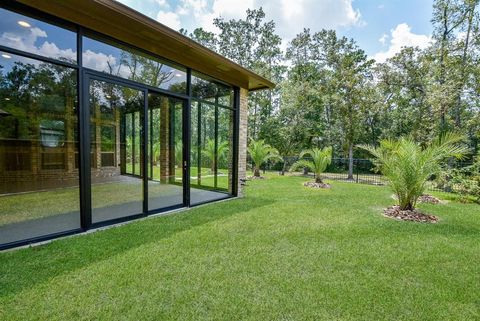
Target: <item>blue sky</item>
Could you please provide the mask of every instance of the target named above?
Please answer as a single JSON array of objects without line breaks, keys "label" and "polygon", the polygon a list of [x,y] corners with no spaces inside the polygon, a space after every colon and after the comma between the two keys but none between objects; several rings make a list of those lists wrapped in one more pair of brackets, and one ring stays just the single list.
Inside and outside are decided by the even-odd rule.
[{"label": "blue sky", "polygon": [[382,61],[399,51],[402,46],[411,45],[422,47],[427,47],[432,30],[430,21],[432,10],[432,0],[280,0],[118,0],[121,2],[174,29],[185,28],[190,31],[197,27],[202,27],[207,30],[216,32],[212,22],[214,17],[222,16],[227,19],[244,17],[246,8],[254,8],[263,7],[269,20],[274,20],[277,25],[277,31],[284,40],[283,46],[305,27],[310,28],[313,32],[324,28],[335,29],[338,33],[355,39],[362,49],[366,51],[368,55]]}]

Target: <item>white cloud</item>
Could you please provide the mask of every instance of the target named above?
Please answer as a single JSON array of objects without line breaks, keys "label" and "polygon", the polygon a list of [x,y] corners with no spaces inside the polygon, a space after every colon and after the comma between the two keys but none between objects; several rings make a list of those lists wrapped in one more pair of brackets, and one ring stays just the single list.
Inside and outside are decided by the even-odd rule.
[{"label": "white cloud", "polygon": [[116,73],[118,68],[117,61],[115,57],[111,55],[107,55],[103,53],[97,53],[90,50],[86,50],[83,54],[83,64],[84,66],[95,70],[99,70],[107,72],[112,68],[112,73]]},{"label": "white cloud", "polygon": [[[219,32],[213,24],[213,19],[219,17],[226,19],[235,19],[244,18],[246,10],[263,7],[266,14],[266,19],[275,21],[279,35],[283,38],[289,40],[302,31],[304,27],[317,31],[323,28],[334,29],[341,27],[347,28],[353,26],[360,26],[364,23],[358,10],[354,9],[352,4],[353,0],[239,0],[180,0],[176,6],[165,0],[155,0],[161,9],[157,9],[157,20],[175,29],[186,28],[191,31],[197,27],[201,27],[208,31]],[[131,0],[119,0],[130,5]]]},{"label": "white cloud", "polygon": [[379,41],[382,45],[382,46],[386,44],[386,42],[389,38],[389,34],[388,36],[385,32],[381,37],[380,39],[379,37]]},{"label": "white cloud", "polygon": [[410,46],[415,47],[419,47],[420,49],[424,49],[429,46],[431,40],[431,36],[423,35],[419,34],[415,34],[411,32],[411,28],[406,23],[398,24],[396,28],[391,30],[390,41],[389,47],[386,51],[382,51],[375,54],[373,58],[377,61],[381,63],[392,57],[396,54],[401,51],[402,48]]},{"label": "white cloud", "polygon": [[[36,54],[53,58],[67,58],[72,60],[76,60],[76,52],[69,48],[67,49],[60,49],[55,43],[47,41],[48,37],[47,33],[43,30],[37,27],[33,27],[22,33],[10,32],[5,32],[0,35],[0,43],[8,47],[12,47],[16,49]],[[35,43],[40,42],[38,46]]]},{"label": "white cloud", "polygon": [[175,30],[179,30],[181,28],[181,24],[179,16],[177,13],[171,12],[159,11],[157,15],[156,19],[163,24]]},{"label": "white cloud", "polygon": [[347,28],[353,26],[361,26],[364,22],[362,21],[360,11],[353,9],[352,0],[295,0],[297,1],[285,0],[278,1],[272,0],[255,0],[255,7],[263,7],[267,15],[267,19],[275,20],[278,31],[282,38],[290,39],[302,31],[304,27],[309,28],[313,31],[317,31],[323,28],[328,29],[336,29],[340,27]]}]

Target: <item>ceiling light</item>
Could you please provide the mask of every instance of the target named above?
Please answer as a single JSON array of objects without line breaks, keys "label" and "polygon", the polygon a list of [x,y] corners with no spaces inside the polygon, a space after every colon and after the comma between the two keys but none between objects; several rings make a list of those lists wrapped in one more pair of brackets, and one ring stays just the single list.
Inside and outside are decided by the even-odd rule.
[{"label": "ceiling light", "polygon": [[32,27],[31,26],[28,22],[20,20],[19,22],[18,20],[18,24],[23,27],[28,28]]},{"label": "ceiling light", "polygon": [[0,55],[4,58],[8,59],[12,58],[10,55],[6,54],[4,54]]},{"label": "ceiling light", "polygon": [[108,99],[111,99],[111,96],[109,95],[104,96]]},{"label": "ceiling light", "polygon": [[180,73],[176,73],[175,76],[177,77],[181,77],[184,75]]}]

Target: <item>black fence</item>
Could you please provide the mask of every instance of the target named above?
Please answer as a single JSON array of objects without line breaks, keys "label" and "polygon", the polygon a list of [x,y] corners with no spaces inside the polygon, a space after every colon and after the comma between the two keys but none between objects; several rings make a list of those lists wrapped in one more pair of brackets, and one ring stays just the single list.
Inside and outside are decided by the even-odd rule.
[{"label": "black fence", "polygon": [[[330,164],[322,175],[322,178],[326,179],[373,185],[386,185],[387,182],[381,173],[375,171],[375,166],[371,160],[365,159],[353,159],[353,170],[350,176],[349,173],[349,159],[341,158],[334,158]],[[270,161],[262,166],[262,171],[274,171],[280,174],[283,172],[286,174],[290,172],[291,166],[300,158],[293,156],[283,157],[283,161]],[[450,188],[445,188],[442,184],[438,182],[437,177],[432,177],[428,184],[428,190],[431,191],[452,192]],[[447,165],[448,168],[461,168],[472,165],[472,162],[451,161]],[[303,174],[300,169],[293,172],[297,174],[301,174],[315,178],[314,174],[304,169]],[[249,158],[248,163],[251,170],[252,164]]]}]

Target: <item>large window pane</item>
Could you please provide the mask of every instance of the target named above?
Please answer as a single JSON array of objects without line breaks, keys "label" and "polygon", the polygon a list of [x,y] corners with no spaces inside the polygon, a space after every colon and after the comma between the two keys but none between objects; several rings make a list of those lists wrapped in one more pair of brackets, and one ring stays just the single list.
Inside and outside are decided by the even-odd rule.
[{"label": "large window pane", "polygon": [[234,119],[234,114],[232,110],[219,107],[218,110],[218,148],[217,146],[218,154],[217,183],[216,188],[232,192],[232,180],[233,158],[233,141]]},{"label": "large window pane", "polygon": [[80,227],[79,203],[79,182],[77,164],[77,140],[75,132],[77,122],[76,107],[77,96],[76,87],[76,70],[0,52],[0,244],[12,242],[75,229]]},{"label": "large window pane", "polygon": [[233,91],[232,87],[222,84],[210,77],[201,74],[197,72],[192,72],[192,96],[199,99],[204,100],[224,106],[229,107],[233,107]]},{"label": "large window pane", "polygon": [[148,103],[149,109],[150,123],[148,135],[149,139],[149,161],[150,171],[148,189],[148,202],[150,211],[168,207],[183,205],[183,173],[182,169],[183,155],[183,135],[182,130],[183,126],[183,101],[152,93],[149,97]]},{"label": "large window pane", "polygon": [[76,62],[77,57],[76,42],[76,33],[17,13],[0,8],[0,43],[4,46],[47,57],[62,60],[73,63]]},{"label": "large window pane", "polygon": [[119,45],[112,45],[87,37],[83,37],[83,66],[89,68],[112,75],[117,76],[141,83],[178,93],[186,94],[186,69],[178,66],[175,66],[157,58],[150,56],[136,50]]},{"label": "large window pane", "polygon": [[90,83],[90,130],[96,132],[95,141],[91,143],[93,155],[91,159],[91,171],[92,219],[94,223],[143,213],[143,185],[142,181],[143,143],[141,138],[143,119],[143,92],[127,87],[118,85],[103,81],[93,80]]},{"label": "large window pane", "polygon": [[191,107],[191,175],[190,179],[191,189],[191,203],[195,204],[218,199],[224,198],[231,194],[232,179],[233,145],[233,111],[211,103],[194,101]]}]

